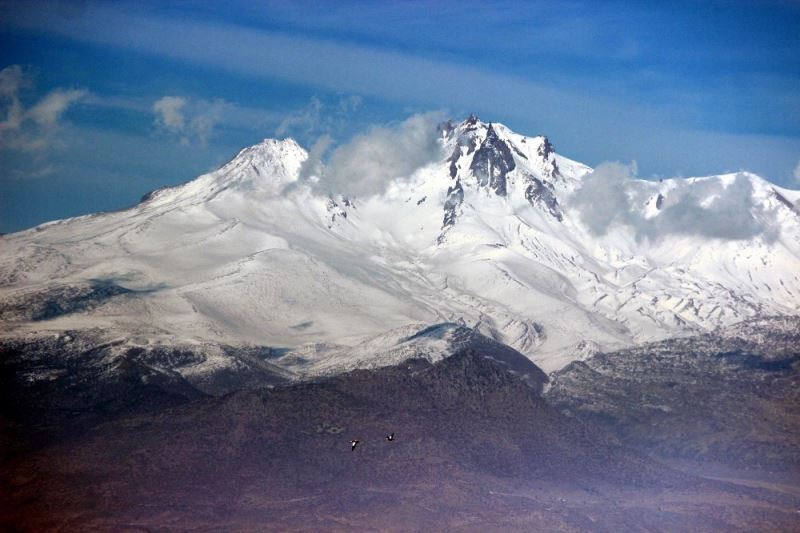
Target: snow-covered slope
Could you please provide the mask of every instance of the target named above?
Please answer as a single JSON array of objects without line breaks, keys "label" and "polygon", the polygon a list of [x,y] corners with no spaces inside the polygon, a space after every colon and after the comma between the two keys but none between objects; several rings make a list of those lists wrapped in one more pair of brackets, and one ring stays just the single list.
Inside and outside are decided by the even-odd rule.
[{"label": "snow-covered slope", "polygon": [[[305,351],[312,344],[352,345],[406,324],[459,322],[516,348],[549,372],[597,351],[733,323],[752,316],[800,313],[800,192],[783,189],[749,173],[701,178],[654,181],[630,180],[614,184],[627,203],[622,213],[598,232],[583,213],[591,168],[556,154],[548,138],[521,136],[504,127],[471,117],[459,124],[445,123],[440,129],[441,159],[389,184],[383,193],[354,198],[323,196],[300,175],[309,153],[292,140],[268,140],[246,149],[223,168],[177,187],[155,191],[130,210],[66,219],[0,238],[0,316],[5,336],[99,328],[125,338],[128,344],[257,344]],[[758,230],[727,237],[691,227],[704,224],[702,210],[711,211],[733,193],[748,200],[737,216]]]}]

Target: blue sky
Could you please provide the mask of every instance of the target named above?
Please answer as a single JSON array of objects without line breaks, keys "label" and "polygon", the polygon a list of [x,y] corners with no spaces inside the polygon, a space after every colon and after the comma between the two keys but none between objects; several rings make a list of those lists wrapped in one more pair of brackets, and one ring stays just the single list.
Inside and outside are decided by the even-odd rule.
[{"label": "blue sky", "polygon": [[503,122],[520,133],[548,135],[560,153],[592,165],[611,160],[637,161],[640,177],[704,175],[743,169],[754,171],[783,186],[800,188],[800,2],[648,2],[236,2],[216,2],[0,2],[0,232],[14,231],[57,218],[130,206],[151,189],[186,181],[223,163],[243,147],[270,136],[292,136],[308,147],[324,133],[341,143],[372,124],[399,121],[414,113],[443,110],[457,119],[473,111],[486,120]]}]

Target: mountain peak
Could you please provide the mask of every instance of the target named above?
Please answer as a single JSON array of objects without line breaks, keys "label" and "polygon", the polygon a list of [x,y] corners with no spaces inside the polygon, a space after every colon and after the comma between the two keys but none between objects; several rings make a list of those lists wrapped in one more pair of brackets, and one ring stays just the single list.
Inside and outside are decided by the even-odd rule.
[{"label": "mountain peak", "polygon": [[483,142],[475,153],[469,168],[481,186],[488,186],[499,196],[507,196],[507,175],[516,168],[516,163],[508,143],[500,138],[490,122]]},{"label": "mountain peak", "polygon": [[[583,188],[593,180],[580,180],[589,167],[556,154],[548,137],[519,135],[498,122],[481,122],[474,116],[458,124],[444,123],[441,139],[449,155],[427,165],[411,179],[399,179],[383,192],[359,198],[357,210],[347,198],[329,198],[309,185],[292,194],[280,194],[298,180],[308,153],[292,139],[267,139],[246,149],[221,168],[185,184],[149,195],[144,204],[131,210],[64,221],[3,238],[4,256],[0,268],[0,303],[6,302],[5,322],[19,328],[108,327],[111,335],[130,330],[169,342],[253,342],[289,348],[312,342],[345,343],[410,323],[462,319],[476,328],[509,341],[526,354],[539,354],[552,370],[581,352],[575,343],[591,341],[602,349],[668,333],[697,330],[761,314],[796,314],[799,309],[800,220],[792,208],[800,199],[800,192],[779,188],[748,174],[753,186],[735,174],[683,180],[627,180],[607,198]],[[57,310],[58,316],[28,325],[21,312],[31,309]],[[720,232],[744,215],[748,217],[731,239]],[[113,282],[112,290],[93,289],[96,280]],[[768,240],[760,234],[777,227],[781,238]],[[703,219],[715,226],[697,229]],[[360,167],[376,166],[359,160]]]},{"label": "mountain peak", "polygon": [[542,158],[546,160],[550,158],[555,151],[551,142],[547,136],[542,136],[542,143],[538,149],[538,153]]},{"label": "mountain peak", "polygon": [[304,149],[292,138],[286,138],[281,140],[268,138],[239,152],[231,161],[214,173],[220,179],[220,185],[228,187],[235,185],[240,188],[255,192],[264,193],[271,195],[280,192],[286,185],[297,180],[299,176],[301,166],[308,157],[308,152]]},{"label": "mountain peak", "polygon": [[243,149],[227,164],[222,168],[245,161],[249,163],[258,160],[266,161],[285,158],[286,157],[303,158],[307,157],[307,153],[292,137],[282,139],[266,138],[258,143]]}]

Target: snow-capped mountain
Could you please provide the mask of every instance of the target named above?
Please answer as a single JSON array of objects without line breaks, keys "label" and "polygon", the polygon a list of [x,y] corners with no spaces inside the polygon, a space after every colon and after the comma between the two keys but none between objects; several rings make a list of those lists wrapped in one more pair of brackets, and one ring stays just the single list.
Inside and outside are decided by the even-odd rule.
[{"label": "snow-capped mountain", "polygon": [[185,185],[153,191],[132,209],[58,221],[0,238],[0,316],[5,336],[38,335],[93,329],[109,341],[122,341],[127,345],[262,345],[308,354],[311,345],[349,346],[408,324],[460,323],[514,347],[549,372],[598,351],[690,332],[700,332],[755,316],[800,314],[800,192],[780,188],[749,172],[683,180],[603,180],[600,172],[558,154],[545,136],[527,137],[471,117],[460,123],[445,122],[438,130],[441,158],[387,184],[382,192],[356,197],[322,195],[304,166],[310,155],[293,140],[266,140],[241,152],[230,163]]}]

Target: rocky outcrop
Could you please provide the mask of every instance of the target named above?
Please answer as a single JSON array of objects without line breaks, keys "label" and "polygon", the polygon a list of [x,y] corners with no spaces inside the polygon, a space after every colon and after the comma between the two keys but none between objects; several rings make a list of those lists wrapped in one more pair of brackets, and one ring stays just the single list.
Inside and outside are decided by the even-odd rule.
[{"label": "rocky outcrop", "polygon": [[528,179],[529,183],[525,191],[525,197],[532,206],[537,206],[547,211],[555,218],[559,221],[563,221],[563,216],[557,199],[551,185],[542,181],[535,177],[529,175]]},{"label": "rocky outcrop", "polygon": [[480,186],[487,186],[499,196],[507,196],[507,175],[517,167],[510,149],[506,142],[500,139],[490,123],[485,139],[476,152],[470,166],[470,170],[476,178]]},{"label": "rocky outcrop", "polygon": [[707,461],[788,472],[800,473],[800,459],[796,445],[800,440],[800,390],[797,386],[800,376],[800,320],[797,316],[749,321],[696,337],[671,339],[616,352],[598,354],[582,362],[574,362],[554,374],[547,395],[548,400],[563,411],[586,422],[603,427],[629,445],[663,458]]}]

